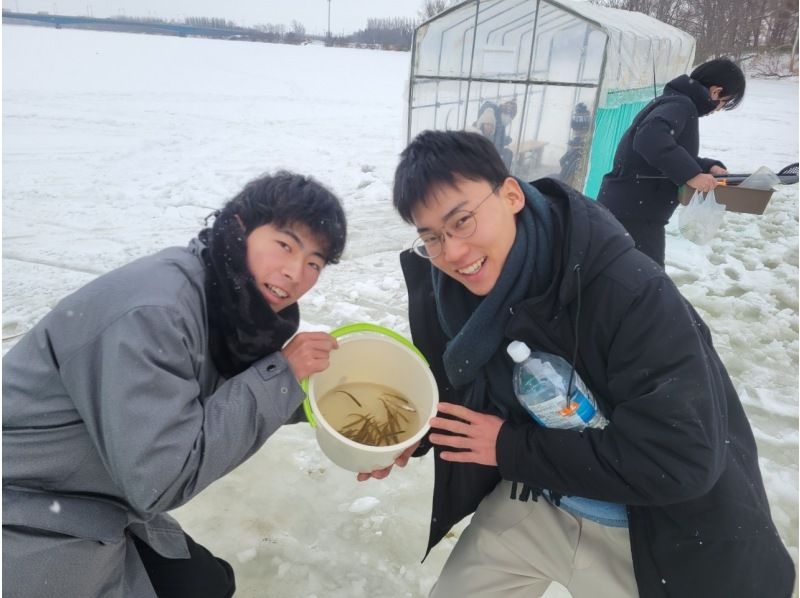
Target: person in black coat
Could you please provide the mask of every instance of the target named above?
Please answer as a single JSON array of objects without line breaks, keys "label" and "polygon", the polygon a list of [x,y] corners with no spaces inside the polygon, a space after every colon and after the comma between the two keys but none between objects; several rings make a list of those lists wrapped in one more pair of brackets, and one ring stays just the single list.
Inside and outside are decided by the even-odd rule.
[{"label": "person in black coat", "polygon": [[699,145],[698,118],[722,110],[730,110],[738,106],[743,99],[746,85],[744,75],[738,66],[727,58],[719,58],[700,64],[689,76],[683,75],[671,81],[665,86],[663,94],[650,102],[636,117],[621,139],[616,151],[612,170],[604,176],[597,200],[612,212],[632,236],[637,248],[663,267],[665,262],[665,226],[678,205],[678,186],[685,185],[702,192],[711,191],[716,185],[715,175],[727,174],[724,164],[717,160],[698,157]]},{"label": "person in black coat", "polygon": [[[457,543],[430,595],[436,598],[541,596],[553,579],[566,586],[574,597],[789,598],[793,589],[794,565],[774,526],[758,463],[756,444],[742,404],[714,347],[707,327],[662,269],[641,253],[605,208],[552,178],[528,184],[510,176],[492,143],[478,134],[459,131],[425,131],[403,151],[395,176],[392,202],[403,219],[415,226],[420,236],[400,257],[409,295],[409,318],[413,341],[430,363],[440,392],[440,414],[431,420],[432,434],[397,460],[398,466],[434,447],[435,477],[428,552],[458,521],[476,511]],[[610,423],[603,429],[549,429],[536,423],[513,395],[512,363],[505,350],[510,340],[523,340],[530,348],[564,357],[590,389]],[[562,497],[581,497],[623,506],[627,521],[611,527],[560,507]],[[388,476],[388,469],[358,475],[361,480]]]}]

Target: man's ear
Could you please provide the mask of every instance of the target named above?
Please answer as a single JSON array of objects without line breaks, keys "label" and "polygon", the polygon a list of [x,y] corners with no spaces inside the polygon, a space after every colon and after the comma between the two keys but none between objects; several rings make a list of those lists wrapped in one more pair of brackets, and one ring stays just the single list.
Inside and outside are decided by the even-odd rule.
[{"label": "man's ear", "polygon": [[716,85],[712,85],[707,89],[709,89],[709,93],[712,100],[719,100],[723,91],[723,87]]},{"label": "man's ear", "polygon": [[498,191],[502,199],[509,207],[512,213],[515,214],[519,213],[525,206],[525,196],[523,191],[517,180],[513,177],[507,177]]}]

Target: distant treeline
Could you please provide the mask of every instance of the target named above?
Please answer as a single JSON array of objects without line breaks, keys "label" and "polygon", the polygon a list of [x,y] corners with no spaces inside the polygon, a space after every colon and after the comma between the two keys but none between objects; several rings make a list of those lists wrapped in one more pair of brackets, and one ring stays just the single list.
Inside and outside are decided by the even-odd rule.
[{"label": "distant treeline", "polygon": [[241,27],[232,21],[216,17],[208,17],[190,16],[181,21],[173,20],[168,20],[150,17],[115,17],[116,19],[149,23],[182,24],[198,28],[213,29],[228,31],[232,38],[277,43],[299,44],[309,40],[305,28],[299,21],[293,20],[290,27],[280,24],[274,24],[270,23],[254,25],[253,27]]},{"label": "distant treeline", "polygon": [[214,17],[187,17],[183,20],[186,24],[201,27],[207,27],[223,29],[236,29],[240,28],[234,22],[220,18]]},{"label": "distant treeline", "polygon": [[121,31],[141,33],[201,37],[294,44],[303,44],[316,40],[327,45],[365,47],[399,50],[409,50],[415,24],[414,20],[401,18],[369,19],[366,28],[351,35],[342,36],[308,35],[302,23],[294,19],[290,26],[268,23],[244,28],[229,20],[215,17],[187,17],[181,20],[119,15],[109,18],[100,18],[50,14],[46,12],[32,13],[19,13],[3,8],[3,23],[20,24],[99,30]]},{"label": "distant treeline", "polygon": [[[738,60],[765,53],[786,54],[796,57],[798,44],[798,0],[703,0],[697,1],[675,0],[590,0],[595,4],[645,13],[692,35],[696,40],[696,62],[700,63],[710,58],[726,55]],[[792,66],[796,69],[796,58]]]},{"label": "distant treeline", "polygon": [[329,45],[344,46],[352,45],[376,47],[394,50],[406,50],[410,49],[411,42],[417,22],[412,19],[395,17],[397,18],[371,18],[367,20],[367,27],[350,35],[332,37]]}]

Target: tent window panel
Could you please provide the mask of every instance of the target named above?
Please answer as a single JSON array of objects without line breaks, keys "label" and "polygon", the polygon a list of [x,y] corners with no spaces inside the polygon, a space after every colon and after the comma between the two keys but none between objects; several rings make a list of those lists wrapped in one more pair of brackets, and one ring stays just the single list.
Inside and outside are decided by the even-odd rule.
[{"label": "tent window panel", "polygon": [[461,9],[442,15],[419,29],[416,34],[415,60],[414,71],[416,75],[427,76],[468,76],[471,62],[475,20],[475,5],[468,5]]},{"label": "tent window panel", "polygon": [[491,140],[507,167],[511,169],[515,143],[518,139],[522,118],[522,106],[525,95],[525,85],[483,81],[472,83],[467,108],[466,130],[479,133]]},{"label": "tent window panel", "polygon": [[475,51],[472,72],[473,77],[523,80],[527,78],[530,60],[532,37],[535,20],[536,3],[529,0],[490,0],[480,2],[477,31],[475,38]]},{"label": "tent window panel", "polygon": [[447,81],[415,79],[412,88],[410,134],[410,138],[422,131],[428,129],[446,130],[451,129],[460,129],[464,127],[467,90],[468,86],[467,81]]},{"label": "tent window panel", "polygon": [[579,74],[578,82],[596,84],[600,82],[601,73],[607,40],[607,36],[604,32],[590,27],[583,57],[583,66]]},{"label": "tent window panel", "polygon": [[512,163],[512,173],[524,180],[533,180],[545,176],[557,178],[581,190],[589,160],[589,153],[595,108],[596,89],[564,86],[530,85],[528,89],[524,117],[513,145],[514,155]]},{"label": "tent window panel", "polygon": [[549,81],[595,83],[599,81],[602,64],[603,49],[605,45],[605,34],[577,16],[542,2],[539,13],[534,40],[534,54],[531,72],[531,79]]}]

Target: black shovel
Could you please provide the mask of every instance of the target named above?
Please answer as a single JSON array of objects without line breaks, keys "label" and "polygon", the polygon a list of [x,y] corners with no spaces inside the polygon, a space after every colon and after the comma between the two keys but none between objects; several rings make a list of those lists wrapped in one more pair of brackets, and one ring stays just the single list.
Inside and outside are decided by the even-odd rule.
[{"label": "black shovel", "polygon": [[[780,184],[786,185],[793,184],[798,182],[798,162],[785,167],[778,172],[777,175],[780,180]],[[714,175],[717,180],[724,181],[725,185],[734,186],[738,185],[751,175],[746,174],[726,174],[722,175]]]},{"label": "black shovel", "polygon": [[[798,182],[798,162],[787,166],[780,170],[777,175],[780,180],[780,184],[785,185],[793,184]],[[724,174],[722,175],[714,175],[720,182],[730,186],[737,186],[747,178],[751,174]],[[651,176],[643,175],[637,175],[636,180],[655,179],[666,179],[666,176],[656,175]]]}]

